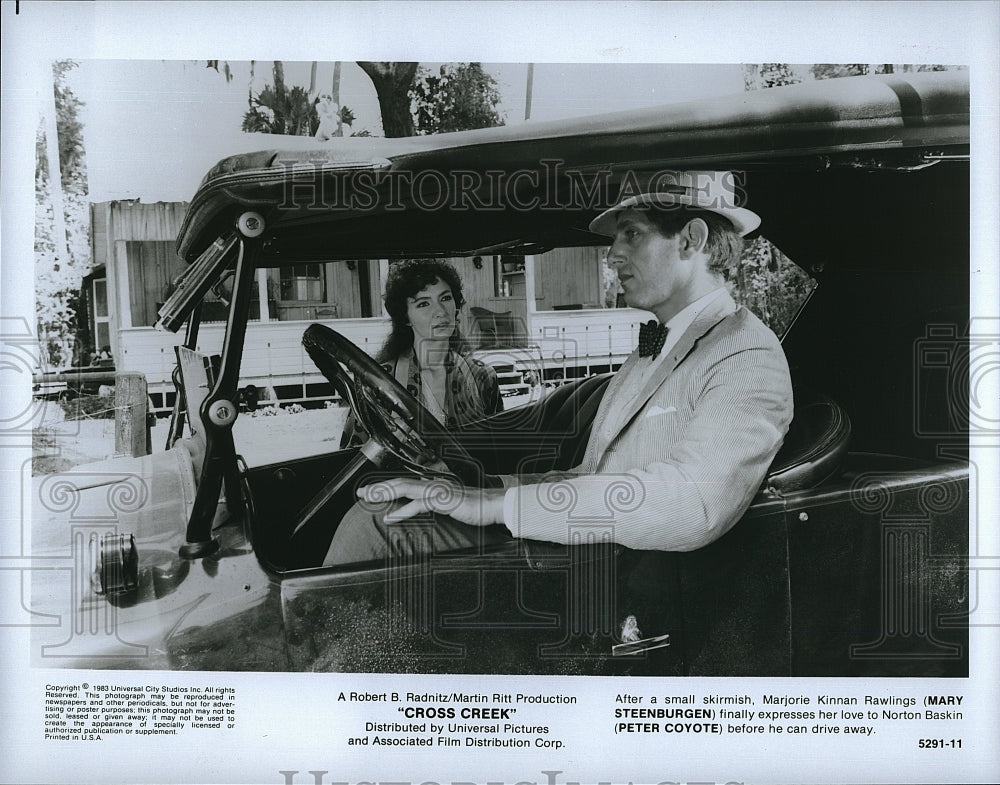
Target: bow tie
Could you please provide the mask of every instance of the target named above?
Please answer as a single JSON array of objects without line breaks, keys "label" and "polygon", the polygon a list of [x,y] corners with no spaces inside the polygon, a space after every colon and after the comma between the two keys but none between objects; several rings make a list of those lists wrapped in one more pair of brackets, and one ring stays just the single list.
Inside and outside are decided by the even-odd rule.
[{"label": "bow tie", "polygon": [[640,357],[650,357],[655,358],[661,350],[666,340],[668,329],[665,324],[661,324],[654,320],[650,320],[640,325],[639,341],[638,348]]}]

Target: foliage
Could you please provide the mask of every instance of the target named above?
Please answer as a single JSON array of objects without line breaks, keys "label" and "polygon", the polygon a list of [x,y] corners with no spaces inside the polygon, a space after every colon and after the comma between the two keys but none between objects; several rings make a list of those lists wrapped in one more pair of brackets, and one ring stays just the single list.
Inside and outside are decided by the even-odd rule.
[{"label": "foliage", "polygon": [[808,66],[799,66],[783,63],[764,63],[743,65],[745,90],[755,90],[800,83],[804,81],[872,75],[933,71],[964,70],[967,66],[954,66],[938,64],[867,64],[863,63],[843,64],[821,63]]},{"label": "foliage", "polygon": [[[314,122],[310,114],[308,122],[312,132],[306,134],[303,120],[310,112],[297,96],[292,98],[291,93],[301,91],[311,103],[311,93],[295,86],[289,91],[284,85],[283,67],[280,61],[275,61],[275,69],[281,72],[275,86],[266,87],[256,98],[252,93],[253,75],[256,61],[250,60],[251,77],[250,108],[244,116],[242,130],[249,132],[314,135],[319,122],[318,114]],[[412,136],[415,132],[409,110],[408,92],[418,63],[357,61],[358,66],[369,76],[378,94],[384,134],[388,137]],[[227,61],[207,60],[206,67],[222,73],[228,83],[234,77]],[[355,119],[353,113],[345,107],[341,107],[341,120],[344,125],[351,125]],[[290,124],[287,120],[289,107],[284,104],[294,104],[294,119]],[[352,132],[351,136],[366,137],[372,135],[367,130]],[[338,97],[338,90],[334,89],[334,97]]]},{"label": "foliage", "polygon": [[[67,75],[78,65],[70,59],[53,63],[53,87],[58,153],[57,157],[61,177],[59,184],[53,184],[50,174],[49,140],[46,126],[41,123],[36,135],[35,228],[34,250],[37,328],[43,349],[42,363],[48,366],[62,366],[71,360],[81,280],[90,267],[89,209],[86,164],[79,110],[82,104],[68,84]],[[56,205],[61,204],[63,215],[58,217]]]},{"label": "foliage", "polygon": [[744,65],[744,86],[746,90],[762,89],[799,83],[801,79],[789,64],[781,63],[765,63],[761,64],[750,64]]},{"label": "foliage", "polygon": [[346,106],[341,106],[338,112],[341,122],[344,125],[352,126],[356,120],[356,118],[352,110]]},{"label": "foliage", "polygon": [[[762,236],[745,242],[741,257],[723,271],[727,288],[734,299],[754,313],[780,337],[787,330],[816,283],[804,270],[795,264],[779,249]],[[608,265],[606,254],[601,260],[603,308],[620,307],[625,304],[621,296],[621,288],[616,269]]]},{"label": "foliage", "polygon": [[497,108],[501,99],[499,88],[495,79],[483,69],[480,62],[444,64],[440,67],[437,75],[425,68],[420,68],[413,86],[409,91],[415,128],[420,135],[499,126],[505,123]]},{"label": "foliage", "polygon": [[866,64],[816,64],[809,68],[814,79],[821,80],[825,79],[867,75],[870,67]]},{"label": "foliage", "polygon": [[57,111],[59,159],[63,180],[63,187],[68,190],[72,190],[77,186],[77,179],[81,172],[85,172],[85,155],[82,134],[82,124],[79,119],[78,113],[83,104],[75,95],[66,83],[66,75],[78,65],[72,61],[57,61],[53,66],[55,103]]},{"label": "foliage", "polygon": [[746,243],[740,259],[724,272],[728,287],[734,299],[754,313],[780,337],[790,326],[795,316],[816,284],[814,280],[768,240],[763,237],[758,237]]},{"label": "foliage", "polygon": [[[330,100],[328,96],[314,97],[301,86],[288,87],[285,82],[283,62],[274,60],[273,73],[273,85],[267,85],[256,95],[250,94],[250,107],[244,115],[242,130],[248,132],[306,136],[315,136],[322,120],[316,103],[322,99]],[[350,126],[356,121],[353,111],[347,106],[340,106],[337,113],[343,125]],[[354,136],[368,136],[367,130],[350,134]]]},{"label": "foliage", "polygon": [[320,121],[314,102],[305,89],[299,86],[287,87],[284,78],[284,69],[281,61],[274,61],[273,74],[273,85],[266,85],[257,96],[252,97],[250,107],[243,117],[242,131],[304,136],[313,136],[318,128]]},{"label": "foliage", "polygon": [[965,70],[966,66],[952,66],[941,64],[922,64],[918,65],[908,64],[814,64],[810,69],[812,76],[817,80],[855,76],[900,73],[937,71],[960,70]]},{"label": "foliage", "polygon": [[[494,78],[483,70],[481,63],[449,64],[441,67],[437,76],[423,68],[418,79],[418,62],[356,61],[371,80],[378,97],[384,136],[391,138],[504,125],[504,120],[496,108],[500,101],[499,88]],[[243,117],[243,131],[301,135],[315,135],[320,122],[313,98],[309,92],[298,86],[289,88],[285,85],[282,61],[274,61],[274,85],[267,85],[257,96],[250,95],[250,107]],[[207,67],[224,74],[228,82],[232,77],[228,63],[221,61],[205,61]],[[341,105],[340,114],[342,124],[350,126],[356,118],[349,108]],[[353,131],[350,136],[370,136],[368,130]]]}]

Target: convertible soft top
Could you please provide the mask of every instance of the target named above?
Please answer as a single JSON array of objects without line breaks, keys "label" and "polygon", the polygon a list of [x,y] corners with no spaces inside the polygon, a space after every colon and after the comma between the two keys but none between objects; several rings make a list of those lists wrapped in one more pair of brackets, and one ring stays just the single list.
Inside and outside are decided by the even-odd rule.
[{"label": "convertible soft top", "polygon": [[[308,150],[271,150],[225,158],[209,171],[193,198],[178,240],[179,254],[191,261],[248,208],[264,214],[269,235],[264,257],[271,263],[292,259],[476,253],[496,249],[598,244],[604,240],[585,231],[589,216],[614,200],[626,172],[653,172],[669,168],[735,169],[749,173],[764,170],[815,170],[835,166],[862,168],[917,168],[939,158],[967,154],[969,141],[969,84],[967,71],[836,79],[592,117],[401,139],[345,138],[319,144]],[[755,210],[768,210],[754,197]],[[377,232],[371,229],[374,216],[379,216]]]}]

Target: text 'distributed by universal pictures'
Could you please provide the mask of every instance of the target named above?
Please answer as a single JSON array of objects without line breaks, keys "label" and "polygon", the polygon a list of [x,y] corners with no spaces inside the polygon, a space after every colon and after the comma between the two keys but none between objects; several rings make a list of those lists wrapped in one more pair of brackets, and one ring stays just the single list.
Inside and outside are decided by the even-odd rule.
[{"label": "text 'distributed by universal pictures'", "polygon": [[210,686],[123,685],[113,683],[95,684],[84,682],[73,684],[46,684],[44,696],[44,739],[55,741],[102,741],[108,738],[126,736],[144,737],[157,736],[174,736],[191,732],[213,732],[230,731],[236,728],[236,692],[234,687]]}]

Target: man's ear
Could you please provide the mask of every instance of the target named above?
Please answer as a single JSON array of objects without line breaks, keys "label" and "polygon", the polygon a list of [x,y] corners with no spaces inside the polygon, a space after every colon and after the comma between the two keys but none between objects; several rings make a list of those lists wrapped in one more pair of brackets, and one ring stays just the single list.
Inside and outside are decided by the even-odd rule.
[{"label": "man's ear", "polygon": [[703,251],[706,245],[709,233],[709,229],[707,223],[701,218],[692,218],[683,228],[680,233],[681,245],[681,252],[682,256],[692,256]]}]

